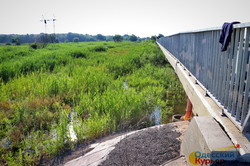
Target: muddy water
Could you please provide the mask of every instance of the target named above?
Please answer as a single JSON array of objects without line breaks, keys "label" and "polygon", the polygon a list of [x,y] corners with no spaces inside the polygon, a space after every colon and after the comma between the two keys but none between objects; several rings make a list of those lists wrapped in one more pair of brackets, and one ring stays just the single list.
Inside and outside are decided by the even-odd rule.
[{"label": "muddy water", "polygon": [[174,109],[173,113],[176,114],[183,114],[184,115],[185,114],[186,104],[185,102],[184,104],[180,104],[175,106]]},{"label": "muddy water", "polygon": [[153,121],[155,125],[157,125],[161,124],[161,108],[158,106],[156,106],[156,107],[153,111],[150,116],[150,120],[152,123]]}]

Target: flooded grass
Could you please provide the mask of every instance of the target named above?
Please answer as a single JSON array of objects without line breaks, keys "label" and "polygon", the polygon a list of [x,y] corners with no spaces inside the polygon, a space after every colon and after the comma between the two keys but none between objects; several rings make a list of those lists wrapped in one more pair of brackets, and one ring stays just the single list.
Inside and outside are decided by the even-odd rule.
[{"label": "flooded grass", "polygon": [[34,50],[27,45],[15,46],[0,46],[0,154],[0,165],[38,165],[43,158],[49,158],[62,153],[66,150],[73,148],[76,143],[88,141],[108,135],[115,132],[140,128],[162,123],[167,123],[176,109],[179,103],[186,100],[182,86],[171,67],[166,61],[164,55],[155,43],[148,41],[146,42],[123,42],[119,43],[109,42],[75,43],[66,43],[51,44],[44,48]]}]

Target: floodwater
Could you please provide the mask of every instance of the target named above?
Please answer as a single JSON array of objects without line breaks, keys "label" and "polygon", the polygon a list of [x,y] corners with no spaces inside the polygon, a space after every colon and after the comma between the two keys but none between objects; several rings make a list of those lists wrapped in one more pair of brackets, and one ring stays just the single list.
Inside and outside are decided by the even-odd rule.
[{"label": "floodwater", "polygon": [[77,139],[76,132],[74,131],[73,124],[74,119],[77,115],[77,113],[75,112],[71,112],[69,116],[70,120],[70,122],[67,127],[68,127],[69,131],[68,135],[71,141],[76,141]]},{"label": "floodwater", "polygon": [[[73,122],[78,113],[74,112],[71,112],[69,116],[70,122],[67,127],[68,127],[69,131],[68,135],[71,141],[77,141],[77,137],[73,127]],[[160,125],[161,123],[161,108],[160,106],[156,106],[152,112],[150,116],[149,120],[155,124],[153,125]],[[181,104],[177,105],[174,108],[173,114],[185,114],[186,103]],[[123,83],[124,88],[127,90],[130,88],[125,80]],[[171,117],[170,118],[171,120]]]},{"label": "floodwater", "polygon": [[128,90],[129,87],[128,86],[127,82],[125,80],[123,83],[125,89]]},{"label": "floodwater", "polygon": [[155,125],[160,125],[161,123],[161,108],[158,106],[156,106],[156,107],[153,111],[150,116],[150,120],[152,123],[153,121]]},{"label": "floodwater", "polygon": [[184,103],[182,104],[176,105],[174,108],[174,114],[183,114],[184,116],[186,108],[186,103]]}]

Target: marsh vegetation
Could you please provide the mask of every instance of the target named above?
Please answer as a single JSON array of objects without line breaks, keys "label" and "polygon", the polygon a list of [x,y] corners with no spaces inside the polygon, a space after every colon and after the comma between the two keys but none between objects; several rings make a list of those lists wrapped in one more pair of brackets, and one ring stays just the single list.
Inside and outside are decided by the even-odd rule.
[{"label": "marsh vegetation", "polygon": [[166,61],[163,54],[156,44],[150,41],[142,42],[98,42],[76,43],[64,43],[50,44],[46,47],[41,49],[34,49],[27,44],[16,46],[0,46],[0,161],[0,165],[36,165],[44,159],[62,153],[66,150],[74,147],[76,143],[86,142],[119,131],[131,129],[138,129],[154,125],[152,118],[152,112],[156,109],[160,110],[161,123],[169,122],[176,106],[185,101],[185,95],[181,84],[178,80],[173,70]]}]

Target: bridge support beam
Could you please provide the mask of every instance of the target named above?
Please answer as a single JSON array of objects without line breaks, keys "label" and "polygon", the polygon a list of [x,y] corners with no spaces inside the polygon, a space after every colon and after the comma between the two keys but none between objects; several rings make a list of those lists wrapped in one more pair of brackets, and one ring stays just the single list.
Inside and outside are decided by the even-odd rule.
[{"label": "bridge support beam", "polygon": [[239,153],[235,147],[216,121],[211,117],[206,117],[196,117],[192,118],[191,122],[184,136],[181,146],[181,154],[185,156],[187,162],[191,165],[210,165],[210,163],[214,162],[214,164],[219,164],[222,162],[235,161],[239,157]]}]

